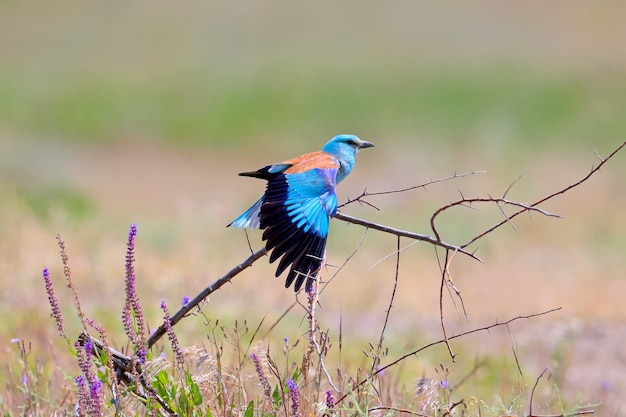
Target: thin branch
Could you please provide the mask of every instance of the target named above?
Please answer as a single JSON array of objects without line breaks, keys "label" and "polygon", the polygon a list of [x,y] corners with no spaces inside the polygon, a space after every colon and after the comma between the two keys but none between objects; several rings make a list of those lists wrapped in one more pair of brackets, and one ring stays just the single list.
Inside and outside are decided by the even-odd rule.
[{"label": "thin branch", "polygon": [[[324,292],[327,287],[341,271],[356,254],[360,249],[363,244],[364,243],[368,233],[368,229],[366,227],[363,235],[358,243],[350,255],[348,255],[342,264],[337,267],[337,269],[327,281],[323,282],[323,286],[320,290],[320,294]],[[329,264],[326,264],[327,269]]]},{"label": "thin branch", "polygon": [[[443,212],[453,207],[461,205],[466,206],[476,203],[496,203],[500,208],[503,205],[509,205],[523,208],[510,217],[505,215],[505,220],[499,223],[498,227],[506,223],[511,221],[512,218],[524,212],[531,211],[535,211],[548,217],[563,218],[560,215],[548,212],[535,206],[539,203],[532,204],[530,205],[515,201],[503,198],[487,197],[489,198],[463,198],[441,207],[435,211],[431,217],[430,224],[436,239],[440,240],[440,235],[435,225],[435,219]],[[475,238],[468,243],[460,246],[460,248],[464,248],[478,239]]]},{"label": "thin branch", "polygon": [[[449,337],[448,340],[464,337],[470,334],[481,332],[489,331],[494,328],[502,326],[506,326],[516,321],[524,319],[529,319],[549,314],[561,310],[563,307],[558,307],[538,313],[527,315],[520,315],[503,322],[497,322],[483,327],[477,328],[455,335]],[[373,376],[401,362],[407,358],[434,346],[446,343],[446,339],[442,339],[437,341],[429,343],[417,349],[405,354],[386,365],[377,369]],[[355,390],[370,380],[369,377],[356,383],[352,386],[352,390]],[[335,402],[338,404],[350,394],[346,393]]]},{"label": "thin branch", "polygon": [[511,345],[512,351],[518,371],[519,374],[523,382],[524,376],[519,359],[517,346],[517,342],[516,342],[512,333],[508,325],[507,327],[506,325],[507,331],[511,340]]},{"label": "thin branch", "polygon": [[473,175],[486,173],[486,171],[473,171],[471,172],[463,173],[459,174],[455,172],[453,175],[437,179],[432,179],[424,183],[404,188],[379,192],[369,192],[365,190],[357,197],[353,199],[349,199],[337,208],[341,208],[356,202],[363,203],[371,206],[378,210],[378,208],[370,203],[363,201],[363,198],[371,196],[376,196],[408,192],[417,189],[426,189],[426,187],[430,185],[455,179],[462,178]]},{"label": "thin branch", "polygon": [[[543,198],[528,206],[533,208],[535,211],[535,207],[559,195],[561,195],[585,182],[593,175],[602,168],[603,165],[617,154],[621,150],[626,146],[626,140],[604,159],[597,155],[601,162],[596,166],[592,167],[591,171],[577,182],[566,187]],[[481,238],[497,229],[510,220],[525,212],[529,211],[529,208],[524,208],[507,217],[507,218],[476,236],[466,243],[460,246],[462,249],[467,247]],[[431,218],[431,228],[433,224],[433,220]]]},{"label": "thin branch", "polygon": [[395,267],[394,282],[392,292],[386,312],[384,321],[372,363],[372,366],[370,372],[370,378],[373,376],[376,369],[380,362],[380,357],[382,350],[385,332],[388,324],[396,294],[398,284],[400,263],[400,253],[401,243],[399,235],[397,238],[396,263]]},{"label": "thin branch", "polygon": [[442,271],[441,280],[441,284],[439,294],[439,299],[440,321],[441,326],[443,333],[445,343],[453,363],[455,361],[457,356],[453,353],[448,337],[444,319],[443,306],[443,291],[446,281],[446,277],[449,272],[449,266],[451,261],[454,256],[454,252],[451,256],[449,251],[447,249],[445,259],[445,266]]},{"label": "thin branch", "polygon": [[[177,312],[171,317],[170,321],[171,327],[175,326],[178,322],[194,308],[199,305],[202,301],[212,293],[220,288],[241,272],[252,265],[256,261],[267,253],[266,249],[264,248],[252,254],[244,261],[232,269],[226,274],[201,291],[195,298],[186,304]],[[147,341],[147,349],[151,348],[166,332],[165,326],[163,325],[157,328]]]},{"label": "thin branch", "polygon": [[404,413],[416,416],[425,417],[429,417],[429,415],[413,411],[407,409],[403,409],[391,406],[376,406],[368,409],[368,412],[380,410],[386,410],[400,413]]},{"label": "thin branch", "polygon": [[545,368],[538,377],[537,377],[532,389],[529,401],[529,416],[533,416],[533,410],[532,412],[534,397],[535,391],[539,383],[539,382],[544,375],[544,374],[549,373],[548,377],[549,379],[551,375],[551,371],[547,368]]},{"label": "thin branch", "polygon": [[595,414],[595,410],[582,410],[573,413],[567,414],[561,413],[563,414],[553,415],[530,415],[527,417],[573,417],[578,416]]},{"label": "thin branch", "polygon": [[385,255],[381,258],[380,258],[376,261],[369,267],[367,271],[368,273],[370,272],[380,264],[393,256],[397,256],[397,254],[406,250],[410,248],[419,243],[419,241],[414,241],[409,244],[405,246],[400,248],[399,250],[397,249],[392,252]]},{"label": "thin branch", "polygon": [[362,226],[401,237],[405,237],[416,240],[422,241],[451,250],[457,251],[466,255],[482,263],[483,261],[476,255],[458,246],[450,244],[427,235],[412,232],[383,225],[365,220],[341,213],[337,213],[335,218],[346,222]]}]

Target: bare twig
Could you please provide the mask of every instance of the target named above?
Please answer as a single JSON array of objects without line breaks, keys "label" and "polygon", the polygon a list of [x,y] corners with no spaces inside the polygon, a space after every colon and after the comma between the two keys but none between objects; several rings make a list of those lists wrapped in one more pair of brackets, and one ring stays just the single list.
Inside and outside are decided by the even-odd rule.
[{"label": "bare twig", "polygon": [[[538,211],[535,207],[559,195],[561,195],[585,182],[593,175],[601,169],[603,165],[617,154],[621,150],[626,146],[626,140],[604,159],[599,156],[600,162],[597,166],[593,167],[590,172],[578,181],[537,201],[520,210],[519,210],[500,222],[484,231],[459,247],[465,248],[488,234],[492,232],[519,215],[532,209],[532,210]],[[431,218],[431,227],[434,227],[434,218]]]},{"label": "bare twig", "polygon": [[387,327],[393,306],[394,301],[398,284],[399,275],[400,259],[400,247],[401,249],[400,240],[401,239],[398,235],[397,239],[396,262],[395,269],[394,282],[391,296],[389,302],[388,307],[385,314],[385,318],[376,349],[372,362],[372,366],[370,372],[370,378],[373,376],[376,369],[380,363],[380,356],[381,356],[384,339],[385,332]]},{"label": "bare twig", "polygon": [[511,340],[511,344],[512,352],[514,357],[518,372],[523,381],[524,376],[519,359],[518,354],[517,344],[509,327],[507,325],[507,331]]},{"label": "bare twig", "polygon": [[[358,243],[350,255],[348,255],[341,265],[338,266],[336,270],[328,280],[323,282],[323,286],[320,290],[320,295],[341,271],[356,254],[360,249],[364,242],[367,236],[368,231],[365,227],[363,235]],[[328,267],[328,264],[325,265]]]},{"label": "bare twig", "polygon": [[[538,313],[527,315],[520,315],[503,322],[497,322],[483,327],[477,328],[455,335],[449,337],[448,340],[464,337],[470,334],[487,331],[497,327],[510,325],[509,324],[522,319],[529,319],[549,314],[561,310],[561,307],[558,307]],[[446,343],[446,339],[442,339],[437,341],[429,343],[417,349],[403,355],[386,365],[378,368],[374,374],[375,375],[401,362],[407,358],[434,346],[441,344]],[[355,390],[370,380],[369,377],[356,383],[352,386],[352,390]],[[338,404],[347,397],[349,393],[346,393],[335,402]]]},{"label": "bare twig", "polygon": [[445,262],[445,266],[442,271],[439,298],[440,322],[444,337],[445,343],[451,358],[454,363],[456,355],[453,352],[448,337],[444,319],[443,308],[443,290],[446,283],[446,278],[449,272],[449,266],[454,254],[450,255],[450,251],[446,250]]},{"label": "bare twig", "polygon": [[[509,205],[524,208],[511,216],[505,216],[505,220],[499,223],[498,227],[508,222],[518,214],[528,211],[535,211],[546,216],[560,218],[563,216],[548,212],[537,207],[535,207],[538,203],[530,205],[503,198],[486,197],[488,198],[463,198],[461,199],[441,207],[435,211],[431,217],[430,224],[436,239],[440,241],[440,235],[435,225],[435,220],[440,214],[449,209],[456,206],[470,206],[474,203],[494,203],[501,207],[504,205]],[[475,241],[477,239],[473,239],[470,243],[462,245],[459,247],[464,248]]]},{"label": "bare twig", "polygon": [[357,198],[349,199],[337,208],[341,208],[356,202],[367,204],[377,209],[379,208],[363,200],[366,197],[402,193],[418,189],[426,189],[426,187],[430,185],[455,179],[462,178],[473,175],[486,173],[486,171],[474,171],[470,172],[457,174],[456,171],[453,175],[446,177],[436,179],[432,179],[424,183],[404,188],[379,192],[369,192],[365,189]]},{"label": "bare twig", "polygon": [[484,262],[478,256],[458,246],[447,243],[433,237],[427,235],[416,233],[379,224],[351,216],[341,213],[337,213],[335,218],[346,222],[362,226],[401,237],[406,237],[412,239],[426,242],[431,244],[462,253],[480,262]]},{"label": "bare twig", "polygon": [[551,371],[547,368],[545,368],[537,378],[535,382],[531,391],[531,393],[529,401],[529,416],[533,416],[533,410],[532,412],[534,397],[535,391],[542,377],[547,373],[549,374],[548,377],[549,379],[551,375]]},{"label": "bare twig", "polygon": [[376,406],[368,409],[368,412],[380,410],[386,410],[400,413],[423,417],[429,417],[429,415],[427,414],[417,412],[406,409],[403,409],[391,406]]},{"label": "bare twig", "polygon": [[[200,304],[206,297],[221,287],[245,269],[249,267],[257,260],[267,253],[265,247],[252,254],[244,261],[232,269],[226,274],[201,291],[197,296],[186,304],[177,312],[171,317],[170,322],[171,326],[173,327],[187,314],[194,308]],[[147,349],[149,349],[165,334],[166,330],[164,325],[157,328],[147,341]]]},{"label": "bare twig", "polygon": [[534,397],[535,391],[540,381],[547,372],[548,374],[548,380],[551,376],[551,372],[549,368],[545,368],[537,378],[533,386],[530,397],[529,402],[529,412],[528,417],[571,417],[585,415],[595,414],[595,410],[583,410],[572,413],[567,414],[563,413],[558,415],[542,415],[534,414],[532,410],[533,406]]}]

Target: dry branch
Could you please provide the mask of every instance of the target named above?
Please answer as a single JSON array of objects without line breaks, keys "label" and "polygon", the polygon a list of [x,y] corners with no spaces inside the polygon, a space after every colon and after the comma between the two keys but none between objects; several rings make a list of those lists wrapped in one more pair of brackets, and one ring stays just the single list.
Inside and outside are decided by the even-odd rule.
[{"label": "dry branch", "polygon": [[431,236],[408,231],[368,221],[341,213],[337,213],[335,218],[343,221],[394,235],[400,237],[404,237],[429,243],[443,248],[449,250],[457,251],[466,255],[478,261],[483,262],[478,256],[462,248],[462,247],[447,243]]},{"label": "dry branch", "polygon": [[[503,322],[497,322],[483,327],[477,328],[433,342],[427,344],[417,349],[405,354],[386,365],[380,367],[373,373],[372,377],[384,371],[389,368],[398,364],[409,357],[414,355],[434,346],[446,343],[450,340],[464,337],[471,334],[479,332],[487,332],[497,327],[506,326],[516,321],[523,319],[529,319],[549,314],[561,310],[561,307],[558,307],[538,313],[526,315],[520,315],[509,319]],[[366,378],[353,385],[352,390],[354,390],[371,380],[371,377]],[[338,404],[347,397],[349,393],[347,393],[340,398],[335,402]]]},{"label": "dry branch", "polygon": [[[585,182],[593,175],[597,172],[613,157],[626,146],[626,141],[613,151],[604,159],[598,156],[600,163],[591,169],[589,173],[575,183],[570,185],[543,198],[514,213],[495,225],[479,234],[464,244],[461,245],[462,248],[465,248],[503,225],[519,215],[528,211],[532,208],[533,210],[541,204],[559,195],[561,195],[578,186]],[[434,227],[434,214],[431,220],[431,227]],[[457,205],[462,203],[461,201]]]},{"label": "dry branch", "polygon": [[[193,309],[206,299],[209,295],[220,288],[241,272],[252,265],[257,260],[266,254],[268,252],[263,248],[253,253],[244,261],[232,269],[226,274],[214,282],[203,290],[171,317],[169,325],[174,326]],[[147,341],[147,348],[149,349],[166,333],[165,325],[163,324],[157,328]]]}]

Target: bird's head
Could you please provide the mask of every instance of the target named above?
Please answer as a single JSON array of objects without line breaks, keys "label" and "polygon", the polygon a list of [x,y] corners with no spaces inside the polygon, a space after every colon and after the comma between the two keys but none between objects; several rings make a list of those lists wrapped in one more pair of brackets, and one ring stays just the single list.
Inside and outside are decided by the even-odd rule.
[{"label": "bird's head", "polygon": [[322,150],[323,151],[335,157],[339,163],[339,169],[336,178],[336,182],[338,183],[344,179],[351,171],[355,162],[355,154],[361,149],[375,146],[372,143],[362,140],[356,136],[351,134],[342,134],[337,136],[336,136],[327,143]]},{"label": "bird's head", "polygon": [[334,155],[352,155],[352,158],[360,149],[374,147],[373,143],[361,140],[360,138],[352,134],[340,134],[331,139],[324,147],[322,150],[327,153]]}]

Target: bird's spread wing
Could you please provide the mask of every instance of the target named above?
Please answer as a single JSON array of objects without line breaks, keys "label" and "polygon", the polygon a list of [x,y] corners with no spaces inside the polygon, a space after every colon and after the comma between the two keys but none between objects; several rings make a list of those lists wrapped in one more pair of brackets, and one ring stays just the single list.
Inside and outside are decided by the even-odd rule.
[{"label": "bird's spread wing", "polygon": [[[298,291],[306,279],[306,289],[309,290],[323,261],[330,217],[336,215],[337,201],[335,192],[336,176],[339,165],[335,158],[323,152],[315,152],[257,171],[258,176],[267,179],[268,183],[260,211],[260,227],[265,230],[263,234],[267,250],[271,250],[270,263],[281,258],[276,273],[276,277],[289,268],[289,273],[286,280],[286,288],[295,281],[294,290]],[[282,169],[273,170],[274,166]]]}]

